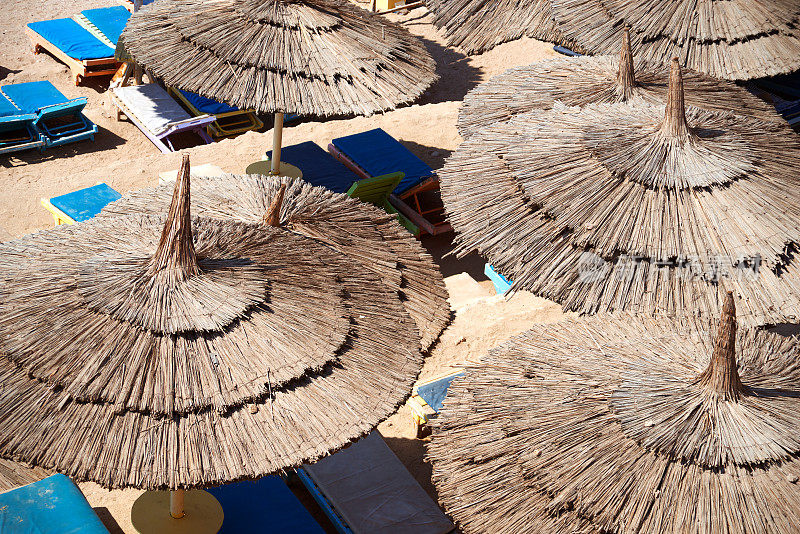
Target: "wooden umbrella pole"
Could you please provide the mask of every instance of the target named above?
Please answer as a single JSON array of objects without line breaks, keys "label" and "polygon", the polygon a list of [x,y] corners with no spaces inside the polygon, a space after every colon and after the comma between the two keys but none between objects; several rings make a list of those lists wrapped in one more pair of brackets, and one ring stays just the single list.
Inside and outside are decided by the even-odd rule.
[{"label": "wooden umbrella pole", "polygon": [[273,147],[270,173],[273,175],[280,175],[281,145],[282,147],[282,134],[284,118],[284,114],[279,112],[280,113],[275,113],[273,133]]},{"label": "wooden umbrella pole", "polygon": [[184,509],[184,504],[185,490],[174,490],[170,492],[170,514],[173,518],[178,519],[183,518],[185,514]]},{"label": "wooden umbrella pole", "polygon": [[286,183],[282,183],[276,196],[274,197],[264,218],[264,223],[268,225],[276,227],[280,226],[280,222],[281,208],[287,185]]}]

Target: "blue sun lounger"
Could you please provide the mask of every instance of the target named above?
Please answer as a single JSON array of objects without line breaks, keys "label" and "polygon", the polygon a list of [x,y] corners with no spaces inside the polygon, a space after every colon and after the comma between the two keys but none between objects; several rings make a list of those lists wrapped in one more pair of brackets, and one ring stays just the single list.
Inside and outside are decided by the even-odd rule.
[{"label": "blue sun lounger", "polygon": [[46,143],[44,136],[38,131],[35,125],[38,115],[30,113],[24,113],[3,95],[0,95],[0,154],[4,154],[36,148],[42,150]]},{"label": "blue sun lounger", "polygon": [[[309,141],[300,144],[283,147],[281,151],[281,160],[295,166],[301,170],[303,180],[313,185],[327,188],[336,193],[347,194],[364,202],[369,202],[398,217],[399,222],[413,234],[418,235],[420,230],[410,221],[396,210],[386,199],[397,181],[402,179],[402,173],[392,173],[382,176],[363,178],[313,142]],[[267,151],[267,159],[271,158],[273,152]]]},{"label": "blue sun lounger", "polygon": [[65,18],[29,23],[25,31],[32,44],[34,53],[38,54],[44,49],[69,66],[75,81],[75,85],[79,85],[84,77],[113,75],[120,65],[114,58],[115,49],[98,38],[72,18]]},{"label": "blue sun lounger", "polygon": [[67,477],[61,474],[56,474],[34,483],[0,494],[0,531],[4,534],[110,534],[100,520],[78,487]]},{"label": "blue sun lounger", "polygon": [[49,199],[41,198],[41,204],[54,216],[55,225],[72,224],[90,219],[97,215],[106,205],[121,198],[121,194],[103,182],[99,184]]},{"label": "blue sun lounger", "polygon": [[497,295],[504,295],[511,288],[512,282],[495,270],[491,264],[485,263],[484,274],[492,281]]},{"label": "blue sun lounger", "polygon": [[304,534],[323,534],[324,531],[281,478],[273,475],[262,478],[256,481],[244,481],[207,489],[220,503],[223,509],[224,519],[219,534],[260,534],[266,532]]},{"label": "blue sun lounger", "polygon": [[53,147],[84,140],[93,140],[98,127],[84,116],[82,112],[87,103],[87,98],[68,99],[48,81],[37,81],[17,84],[5,85],[0,89],[5,97],[24,113],[36,115],[35,126],[45,138],[47,147]]},{"label": "blue sun lounger", "polygon": [[183,104],[193,116],[212,115],[216,116],[216,121],[209,125],[208,132],[212,137],[219,138],[236,135],[248,131],[263,128],[263,123],[257,116],[254,110],[241,110],[234,106],[219,102],[185,90],[168,87],[169,93]]},{"label": "blue sun lounger", "polygon": [[401,171],[405,176],[389,199],[396,209],[422,230],[433,235],[443,233],[452,229],[444,218],[444,210],[439,193],[439,180],[432,169],[393,137],[380,128],[334,139],[328,147],[329,152],[362,178],[369,178]]},{"label": "blue sun lounger", "polygon": [[427,379],[416,384],[412,389],[412,395],[408,401],[411,412],[412,420],[415,426],[417,437],[421,437],[421,432],[424,425],[428,423],[429,418],[438,413],[441,409],[451,383],[457,377],[464,375],[464,369],[458,369],[453,371]]}]

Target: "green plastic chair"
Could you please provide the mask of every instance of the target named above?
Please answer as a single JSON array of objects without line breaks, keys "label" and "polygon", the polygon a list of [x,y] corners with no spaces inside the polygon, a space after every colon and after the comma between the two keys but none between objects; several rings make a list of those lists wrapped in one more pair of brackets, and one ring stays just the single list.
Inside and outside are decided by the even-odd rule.
[{"label": "green plastic chair", "polygon": [[363,179],[356,182],[351,186],[347,193],[351,198],[356,198],[364,202],[370,203],[383,209],[388,213],[397,216],[399,222],[415,236],[419,236],[420,232],[419,228],[390,204],[389,197],[406,175],[402,172],[396,172],[394,173]]}]

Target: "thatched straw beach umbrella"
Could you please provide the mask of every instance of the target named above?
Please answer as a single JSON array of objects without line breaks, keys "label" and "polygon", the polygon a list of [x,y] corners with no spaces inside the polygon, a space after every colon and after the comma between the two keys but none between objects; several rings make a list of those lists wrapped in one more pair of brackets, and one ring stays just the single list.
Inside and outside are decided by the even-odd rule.
[{"label": "thatched straw beach umbrella", "polygon": [[[277,227],[189,217],[189,158],[185,158],[166,218],[145,216],[107,217],[46,231],[0,245],[0,456],[62,472],[79,480],[92,480],[106,487],[176,490],[172,515],[180,516],[184,490],[264,475],[320,458],[370,431],[405,399],[422,365],[416,328],[395,291],[351,258],[313,240]],[[202,491],[185,493],[186,509],[209,501]],[[151,515],[164,530],[171,514]],[[160,494],[146,493],[141,499],[158,501]]]},{"label": "thatched straw beach umbrella", "polygon": [[415,100],[436,80],[435,63],[421,42],[402,27],[375,14],[360,9],[347,0],[158,0],[131,17],[121,37],[131,57],[168,84],[246,109],[275,114],[273,161],[273,175],[279,172],[281,136],[284,113],[295,113],[304,116],[367,115],[392,109]]},{"label": "thatched straw beach umbrella", "polygon": [[443,29],[449,45],[458,47],[469,55],[484,53],[500,44],[518,39],[524,36],[567,45],[574,49],[580,49],[576,43],[567,40],[558,29],[551,7],[551,0],[428,0],[425,5],[434,15],[434,25]]},{"label": "thatched straw beach umbrella", "polygon": [[[465,97],[458,119],[459,132],[465,138],[480,129],[509,119],[518,114],[539,109],[551,109],[556,100],[570,106],[640,100],[653,104],[664,104],[667,96],[668,70],[661,64],[650,64],[634,58],[631,49],[629,34],[626,30],[622,35],[622,42],[619,56],[587,56],[546,60],[531,65],[515,67],[471,90]],[[713,110],[728,111],[766,120],[783,121],[773,107],[732,82],[722,81],[691,71],[684,71],[683,80],[687,105]]]},{"label": "thatched straw beach umbrella", "polygon": [[583,313],[624,310],[650,314],[688,311],[718,317],[723,290],[733,290],[740,299],[741,320],[747,326],[796,321],[800,316],[800,266],[794,252],[800,240],[800,190],[796,172],[800,154],[800,141],[784,124],[684,106],[680,68],[673,64],[666,107],[643,103],[599,104],[531,112],[474,134],[449,158],[440,174],[443,199],[462,254],[476,249],[519,289],[526,289]]},{"label": "thatched straw beach umbrella", "polygon": [[[441,273],[421,244],[390,215],[378,208],[296,179],[254,175],[226,175],[218,177],[192,177],[192,212],[198,216],[256,224],[265,224],[269,213],[276,217],[271,224],[318,241],[349,257],[363,268],[379,276],[383,284],[399,293],[405,308],[419,329],[423,349],[427,349],[436,340],[448,321],[450,313],[446,290]],[[106,207],[99,217],[144,213],[165,214],[170,202],[171,184],[164,185],[132,192]],[[281,199],[279,205],[272,202],[277,198]]]},{"label": "thatched straw beach umbrella", "polygon": [[800,422],[800,355],[795,341],[769,333],[736,327],[734,298],[727,296],[721,321],[652,319],[629,316],[600,316],[537,327],[497,348],[453,383],[435,426],[428,454],[440,500],[466,532],[509,532],[780,533],[796,532],[800,519],[800,440],[796,431]]},{"label": "thatched straw beach umbrella", "polygon": [[800,69],[800,3],[792,0],[764,0],[756,2],[745,0],[716,1],[608,0],[550,0],[558,28],[568,38],[577,41],[585,51],[592,54],[610,54],[615,52],[624,27],[631,27],[634,48],[641,59],[653,63],[663,63],[673,56],[679,56],[682,66],[721,79],[744,80],[788,73]]}]

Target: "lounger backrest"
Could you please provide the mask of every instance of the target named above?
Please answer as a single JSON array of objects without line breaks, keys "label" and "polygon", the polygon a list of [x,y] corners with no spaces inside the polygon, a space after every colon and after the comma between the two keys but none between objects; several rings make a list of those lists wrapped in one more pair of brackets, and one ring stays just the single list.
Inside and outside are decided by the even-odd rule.
[{"label": "lounger backrest", "polygon": [[123,6],[108,7],[84,10],[80,13],[103,34],[110,41],[116,44],[130,17],[130,12]]},{"label": "lounger backrest", "polygon": [[348,191],[348,195],[354,198],[358,198],[364,202],[368,202],[380,207],[384,207],[388,202],[389,196],[405,176],[401,171],[389,174],[360,180],[353,184]]}]

